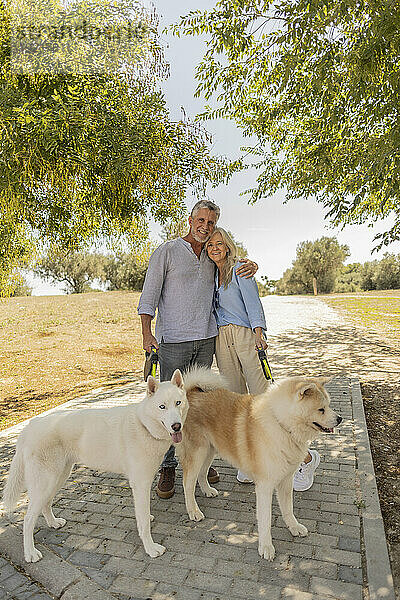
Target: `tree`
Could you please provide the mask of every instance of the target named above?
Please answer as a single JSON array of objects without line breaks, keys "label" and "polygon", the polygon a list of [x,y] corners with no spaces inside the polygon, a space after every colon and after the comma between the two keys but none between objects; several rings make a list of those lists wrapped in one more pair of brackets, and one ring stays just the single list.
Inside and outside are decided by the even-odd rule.
[{"label": "tree", "polygon": [[352,292],[362,291],[361,282],[361,275],[362,267],[361,263],[351,263],[351,264],[343,266],[338,272],[334,289],[334,293],[335,292],[341,293]]},{"label": "tree", "polygon": [[11,297],[30,296],[32,295],[32,288],[27,282],[23,275],[20,273],[15,273],[15,283],[12,290],[10,294]]},{"label": "tree", "polygon": [[5,214],[3,220],[0,219],[0,298],[9,296],[14,294],[19,285],[21,276],[18,270],[29,264],[34,254],[33,243],[26,231],[26,229],[22,224],[11,222]]},{"label": "tree", "polygon": [[345,259],[350,253],[348,246],[339,244],[336,238],[324,236],[314,242],[308,241],[301,242],[297,247],[296,252],[296,258],[293,262],[292,268],[286,271],[277,286],[278,293],[313,293],[313,279],[315,279],[317,290],[324,293],[330,293],[334,288],[337,275]]},{"label": "tree", "polygon": [[379,261],[378,260],[367,262],[362,266],[361,275],[361,285],[363,290],[386,289],[396,289],[400,288],[400,255],[385,253],[384,258]]},{"label": "tree", "polygon": [[379,261],[377,266],[376,281],[376,289],[396,289],[400,288],[400,255],[385,253],[384,258]]},{"label": "tree", "polygon": [[288,295],[301,294],[308,293],[307,287],[304,283],[301,275],[299,271],[294,267],[285,270],[282,277],[279,281],[278,279],[275,290],[278,295]]},{"label": "tree", "polygon": [[[13,252],[9,250],[18,239],[22,230],[43,246],[55,245],[75,251],[100,237],[106,241],[124,237],[134,246],[147,235],[147,221],[150,216],[162,223],[171,216],[177,218],[182,214],[188,189],[202,196],[207,184],[221,182],[227,173],[227,162],[210,154],[210,136],[197,123],[171,121],[164,97],[157,87],[160,76],[165,76],[166,66],[157,38],[157,22],[152,13],[144,14],[135,0],[96,0],[96,13],[102,19],[105,5],[110,9],[105,25],[111,26],[110,15],[114,15],[114,25],[124,18],[140,29],[140,42],[133,45],[135,52],[128,54],[115,70],[96,69],[102,53],[91,55],[92,39],[74,40],[73,48],[55,47],[58,66],[74,64],[66,52],[70,50],[80,56],[86,53],[95,61],[93,70],[79,72],[80,62],[75,70],[68,71],[44,64],[35,71],[14,70],[15,53],[10,53],[13,30],[11,4],[0,6],[0,125],[2,132],[0,143],[0,220],[7,222],[11,242],[4,251],[10,264],[14,264]],[[86,19],[89,4],[81,0],[66,3],[44,3],[54,9],[52,24],[61,28],[68,4],[69,19]],[[19,3],[32,8],[33,16],[42,24],[35,3]],[[44,52],[44,62],[53,54]]]},{"label": "tree", "polygon": [[337,225],[377,221],[388,216],[392,217],[393,225],[374,239],[385,245],[400,237],[400,116],[399,112],[400,0],[353,1],[319,0],[283,0],[277,3],[266,0],[220,0],[214,9],[205,12],[193,11],[172,28],[177,35],[208,35],[207,50],[197,69],[197,95],[202,94],[208,99],[214,96],[215,101],[201,117],[223,117],[234,119],[246,136],[254,136],[257,142],[246,150],[255,156],[260,173],[256,187],[250,191],[250,201],[254,202],[285,186],[288,198],[315,197],[327,208],[327,216]]},{"label": "tree", "polygon": [[187,218],[183,218],[178,220],[171,220],[166,223],[163,228],[161,232],[160,236],[163,241],[167,241],[175,239],[179,237],[183,237],[189,232],[189,227]]},{"label": "tree", "polygon": [[362,265],[361,276],[361,285],[362,289],[367,291],[376,289],[376,273],[378,261],[377,260],[373,261],[367,262]]},{"label": "tree", "polygon": [[148,265],[148,261],[151,253],[149,249],[146,257],[140,257],[134,253],[120,253],[115,256],[110,256],[106,259],[104,271],[104,280],[107,285],[107,289],[112,290],[132,290],[141,291],[143,286],[144,281]]},{"label": "tree", "polygon": [[34,269],[34,272],[41,277],[55,283],[63,283],[65,293],[81,293],[92,291],[91,284],[96,279],[104,279],[105,257],[100,254],[95,253],[73,252],[68,253],[57,250],[50,251],[39,260]]},{"label": "tree", "polygon": [[262,275],[261,278],[261,282],[257,280],[256,281],[260,297],[261,296],[265,296],[275,292],[275,289],[278,282],[278,280],[269,279],[268,276]]}]

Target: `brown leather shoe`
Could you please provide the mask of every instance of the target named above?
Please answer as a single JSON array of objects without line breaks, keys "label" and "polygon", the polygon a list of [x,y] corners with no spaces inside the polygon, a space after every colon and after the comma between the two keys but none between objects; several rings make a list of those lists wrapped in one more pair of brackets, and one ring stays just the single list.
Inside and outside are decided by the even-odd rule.
[{"label": "brown leather shoe", "polygon": [[220,479],[220,477],[217,471],[212,467],[210,467],[208,473],[208,482],[211,483],[218,483]]},{"label": "brown leather shoe", "polygon": [[175,467],[162,467],[160,471],[160,475],[156,490],[157,495],[161,498],[166,499],[170,498],[174,495],[175,489]]}]

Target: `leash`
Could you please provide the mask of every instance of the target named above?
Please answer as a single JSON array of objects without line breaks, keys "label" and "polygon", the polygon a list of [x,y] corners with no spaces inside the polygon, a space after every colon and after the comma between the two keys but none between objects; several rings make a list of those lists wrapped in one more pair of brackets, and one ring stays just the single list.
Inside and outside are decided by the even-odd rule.
[{"label": "leash", "polygon": [[145,352],[146,357],[144,367],[144,379],[146,382],[149,376],[156,377],[157,367],[159,361],[158,352],[156,348],[153,345],[150,352]]},{"label": "leash", "polygon": [[264,349],[257,349],[258,355],[261,365],[265,378],[273,383],[274,381],[270,367],[268,362],[266,353]]}]

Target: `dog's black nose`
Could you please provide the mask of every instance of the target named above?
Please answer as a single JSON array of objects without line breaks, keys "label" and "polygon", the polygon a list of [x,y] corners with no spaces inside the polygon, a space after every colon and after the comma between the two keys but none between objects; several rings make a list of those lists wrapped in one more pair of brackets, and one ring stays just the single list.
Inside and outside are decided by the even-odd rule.
[{"label": "dog's black nose", "polygon": [[337,416],[337,425],[339,425],[343,420],[343,418],[341,416]]},{"label": "dog's black nose", "polygon": [[177,423],[179,422],[172,424],[172,429],[176,432],[180,431],[181,427],[181,423]]}]

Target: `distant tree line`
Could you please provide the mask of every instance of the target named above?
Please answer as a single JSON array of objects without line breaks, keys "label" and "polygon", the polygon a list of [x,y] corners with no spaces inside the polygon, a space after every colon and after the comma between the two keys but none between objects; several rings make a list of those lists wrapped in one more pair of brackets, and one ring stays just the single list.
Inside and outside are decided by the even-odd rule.
[{"label": "distant tree line", "polygon": [[384,289],[395,289],[400,288],[400,255],[386,253],[383,259],[362,263],[343,264],[350,253],[348,245],[340,245],[335,237],[323,237],[313,242],[309,241],[302,242],[297,246],[296,257],[291,266],[275,284],[275,292],[282,295],[291,294],[314,294],[314,284],[318,293],[329,293],[336,292],[340,293]]},{"label": "distant tree line", "polygon": [[140,291],[142,288],[148,264],[148,256],[142,256],[136,253],[123,252],[113,255],[106,255],[81,251],[68,253],[60,252],[48,253],[39,260],[34,269],[35,274],[52,283],[62,284],[64,291],[68,294],[104,290],[110,291],[119,290],[135,290]]},{"label": "distant tree line", "polygon": [[[362,263],[343,264],[350,253],[348,246],[339,244],[335,237],[323,237],[314,241],[304,241],[297,246],[296,255],[291,268],[287,269],[279,280],[274,280],[265,275],[260,276],[261,281],[257,281],[260,296],[275,293],[282,295],[324,293],[339,293],[400,288],[400,255],[386,253],[383,259]],[[98,290],[132,290],[141,291],[146,273],[149,259],[154,246],[148,242],[137,252],[122,252],[106,255],[96,252],[64,252],[51,249],[37,261],[34,273],[53,283],[63,284],[65,293],[81,293]],[[161,236],[164,241],[186,234],[186,222],[174,226],[170,223],[164,227]],[[12,295],[30,295],[31,290],[22,276]],[[240,257],[246,257],[248,253],[242,243],[237,241],[234,235],[230,232],[236,243]]]}]

